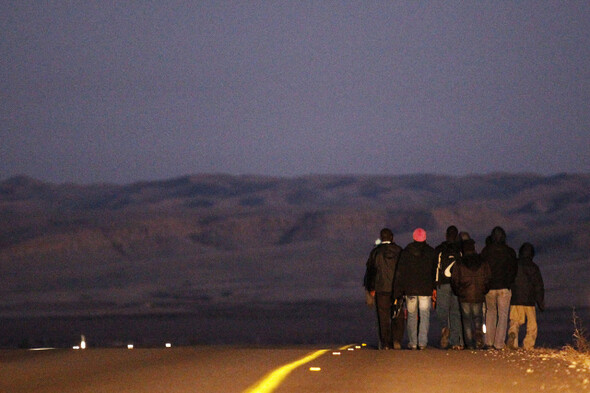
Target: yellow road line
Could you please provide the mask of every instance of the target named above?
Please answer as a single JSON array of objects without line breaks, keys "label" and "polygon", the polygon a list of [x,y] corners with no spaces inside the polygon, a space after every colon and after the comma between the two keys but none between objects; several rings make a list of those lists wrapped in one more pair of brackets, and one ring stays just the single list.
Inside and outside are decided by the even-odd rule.
[{"label": "yellow road line", "polygon": [[315,359],[327,352],[329,350],[319,350],[303,358],[283,366],[271,372],[261,380],[254,385],[245,390],[243,393],[269,393],[276,389],[280,384],[288,375],[291,372],[298,367]]}]

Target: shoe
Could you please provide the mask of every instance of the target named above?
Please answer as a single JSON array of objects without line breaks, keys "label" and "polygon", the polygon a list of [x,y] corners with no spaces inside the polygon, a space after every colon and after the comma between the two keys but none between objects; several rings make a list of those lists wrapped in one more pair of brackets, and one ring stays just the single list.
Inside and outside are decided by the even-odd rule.
[{"label": "shoe", "polygon": [[408,349],[411,350],[416,350],[417,348],[417,346],[408,346]]},{"label": "shoe", "polygon": [[510,332],[508,338],[507,343],[506,343],[509,348],[513,350],[519,349],[518,348],[518,346],[516,342],[516,335],[514,332]]},{"label": "shoe", "polygon": [[422,350],[426,350],[427,348],[427,346],[419,346],[419,349]]},{"label": "shoe", "polygon": [[449,341],[450,331],[448,327],[443,327],[441,333],[440,345],[441,349],[447,349],[449,344]]},{"label": "shoe", "polygon": [[462,350],[465,348],[461,345],[455,345],[451,347],[453,348],[451,349],[456,350]]},{"label": "shoe", "polygon": [[397,350],[401,349],[401,345],[399,341],[398,343],[397,341],[393,343],[393,347],[396,351]]}]

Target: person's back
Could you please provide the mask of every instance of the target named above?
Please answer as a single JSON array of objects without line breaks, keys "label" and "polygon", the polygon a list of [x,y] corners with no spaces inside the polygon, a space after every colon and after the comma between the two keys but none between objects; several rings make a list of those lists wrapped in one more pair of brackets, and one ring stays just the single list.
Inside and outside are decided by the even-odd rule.
[{"label": "person's back", "polygon": [[506,244],[506,235],[504,231],[501,227],[495,227],[490,238],[490,244],[485,246],[481,253],[482,259],[488,263],[490,267],[492,276],[491,275],[490,289],[509,289],[513,283],[516,273],[517,268],[516,259],[516,254],[515,250]]},{"label": "person's back", "polygon": [[461,302],[474,303],[483,303],[485,300],[485,295],[489,290],[489,286],[491,274],[489,265],[481,259],[480,255],[473,253],[464,255],[456,265],[453,270],[453,286]]},{"label": "person's back", "polygon": [[517,263],[517,273],[515,279],[511,288],[512,292],[511,305],[534,306],[538,304],[540,309],[544,309],[544,286],[540,270],[537,264],[533,262],[534,252],[534,247],[529,243],[524,243],[519,250],[519,257]]},{"label": "person's back", "polygon": [[407,323],[408,345],[410,349],[426,348],[428,343],[428,337],[430,310],[433,292],[436,266],[436,255],[433,248],[426,243],[426,231],[418,227],[413,234],[414,242],[407,245],[400,255],[394,286],[394,296],[397,298],[403,295],[405,296],[408,315]]},{"label": "person's back", "polygon": [[374,300],[377,316],[379,331],[379,349],[400,348],[404,332],[403,318],[396,318],[392,319],[391,311],[393,286],[399,258],[402,248],[393,242],[393,232],[388,228],[383,228],[380,233],[380,244],[375,247],[371,252],[367,261],[364,282],[365,288]]},{"label": "person's back", "polygon": [[534,348],[538,331],[536,316],[535,303],[542,312],[545,306],[544,299],[544,285],[539,267],[533,262],[534,252],[533,244],[525,243],[519,249],[518,267],[516,276],[512,286],[512,292],[510,316],[510,325],[508,333],[508,346],[512,349],[518,349],[518,334],[520,327],[526,323],[526,334],[523,341],[523,348],[528,349]]},{"label": "person's back", "polygon": [[514,281],[517,269],[516,254],[514,250],[506,244],[506,234],[503,228],[498,226],[493,229],[488,242],[481,253],[482,260],[489,265],[491,271],[490,290],[486,296],[486,326],[487,330],[485,338],[486,342],[486,346],[498,349],[503,349],[505,345],[506,335],[508,324],[508,318],[510,309],[511,287]]},{"label": "person's back", "polygon": [[373,249],[371,258],[374,260],[374,274],[368,279],[367,288],[369,291],[384,292],[392,293],[393,289],[393,283],[398,260],[401,252],[401,247],[394,243],[386,242],[387,243],[382,243]]},{"label": "person's back", "polygon": [[485,300],[485,294],[488,292],[491,272],[489,266],[475,251],[475,242],[470,239],[463,242],[463,255],[455,265],[452,272],[452,285],[460,300],[464,337],[466,346],[471,349],[482,348],[484,344],[483,337],[483,303]]}]

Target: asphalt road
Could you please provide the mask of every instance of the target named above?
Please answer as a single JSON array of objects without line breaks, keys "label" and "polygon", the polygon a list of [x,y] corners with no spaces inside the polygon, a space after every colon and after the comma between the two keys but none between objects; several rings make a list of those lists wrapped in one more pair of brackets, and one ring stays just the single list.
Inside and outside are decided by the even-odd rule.
[{"label": "asphalt road", "polygon": [[579,392],[590,391],[588,367],[556,356],[554,351],[517,352],[513,351],[446,351],[435,349],[420,351],[379,351],[367,348],[315,348],[307,347],[285,348],[191,347],[165,349],[118,349],[54,350],[40,351],[8,350],[0,351],[0,393],[47,392],[166,392],[237,393],[350,392],[471,392]]}]

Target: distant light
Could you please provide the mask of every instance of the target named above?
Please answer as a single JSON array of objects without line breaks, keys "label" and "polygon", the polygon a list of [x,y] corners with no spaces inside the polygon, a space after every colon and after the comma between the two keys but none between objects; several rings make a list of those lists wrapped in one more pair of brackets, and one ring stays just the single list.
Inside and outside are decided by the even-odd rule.
[{"label": "distant light", "polygon": [[312,371],[316,372],[321,371],[321,368],[319,367],[310,367],[309,370]]},{"label": "distant light", "polygon": [[134,345],[132,344],[128,344],[127,347],[129,349],[133,349],[134,347]]},{"label": "distant light", "polygon": [[355,349],[351,347],[346,350],[350,351],[354,351]]},{"label": "distant light", "polygon": [[368,345],[366,343],[362,343],[362,346],[365,347]]},{"label": "distant light", "polygon": [[172,346],[172,344],[170,343],[166,343],[165,346],[167,348],[171,348]]},{"label": "distant light", "polygon": [[81,338],[80,349],[86,349],[86,343],[85,336],[83,335],[81,335]]},{"label": "distant light", "polygon": [[341,352],[332,352],[332,355],[337,356],[341,355]]},{"label": "distant light", "polygon": [[56,348],[48,347],[41,347],[39,348],[32,348],[28,350],[33,351],[41,351],[52,350]]},{"label": "distant light", "polygon": [[78,345],[74,346],[73,347],[74,350],[79,350],[80,348],[80,346],[76,346]]},{"label": "distant light", "polygon": [[485,335],[487,330],[486,328],[486,324],[484,323],[482,327],[482,330]]},{"label": "distant light", "polygon": [[355,349],[361,349],[361,346],[357,346],[359,345],[355,346]]}]

